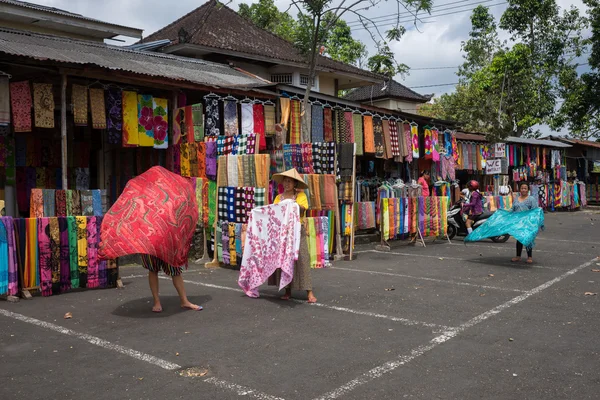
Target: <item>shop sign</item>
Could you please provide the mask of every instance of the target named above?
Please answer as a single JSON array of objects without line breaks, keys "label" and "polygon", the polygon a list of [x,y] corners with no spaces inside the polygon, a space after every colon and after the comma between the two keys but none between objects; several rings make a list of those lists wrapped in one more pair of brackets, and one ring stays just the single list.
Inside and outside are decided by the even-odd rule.
[{"label": "shop sign", "polygon": [[600,173],[600,161],[597,161],[597,160],[593,162],[593,168],[592,173]]},{"label": "shop sign", "polygon": [[502,161],[499,157],[498,159],[490,159],[486,160],[486,175],[493,175],[502,174]]},{"label": "shop sign", "polygon": [[494,146],[494,157],[499,158],[505,158],[506,156],[506,144],[504,143],[496,143]]}]

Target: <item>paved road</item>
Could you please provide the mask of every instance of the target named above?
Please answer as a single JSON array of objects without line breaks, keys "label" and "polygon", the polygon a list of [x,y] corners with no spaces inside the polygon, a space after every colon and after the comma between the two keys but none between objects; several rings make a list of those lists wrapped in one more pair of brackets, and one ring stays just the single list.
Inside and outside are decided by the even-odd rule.
[{"label": "paved road", "polygon": [[[67,399],[235,399],[241,396],[263,400],[280,399],[599,399],[600,361],[598,341],[600,296],[586,296],[585,292],[600,293],[598,268],[600,214],[589,212],[546,214],[547,230],[538,237],[533,266],[509,263],[515,248],[513,239],[504,245],[487,242],[465,245],[460,241],[428,243],[426,248],[395,243],[390,253],[376,252],[373,246],[358,246],[359,259],[352,262],[338,262],[330,269],[313,271],[318,305],[279,301],[274,289],[264,287],[261,299],[248,299],[236,288],[237,271],[225,269],[207,270],[195,265],[184,275],[190,298],[206,308],[202,312],[181,311],[170,280],[161,280],[164,313],[151,314],[150,292],[141,266],[122,267],[125,289],[84,291],[12,304],[0,301],[0,399],[56,398]],[[177,370],[193,367],[209,370],[204,377],[181,377]],[[65,312],[73,313],[73,319],[62,319]]]}]

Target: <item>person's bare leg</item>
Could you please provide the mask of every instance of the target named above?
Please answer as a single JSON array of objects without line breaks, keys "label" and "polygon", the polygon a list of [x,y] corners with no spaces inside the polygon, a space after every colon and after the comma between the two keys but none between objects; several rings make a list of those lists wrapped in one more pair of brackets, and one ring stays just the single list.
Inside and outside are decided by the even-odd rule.
[{"label": "person's bare leg", "polygon": [[153,308],[152,306],[152,311],[158,313],[162,312],[162,307],[160,302],[159,293],[159,283],[158,272],[149,271],[149,275],[148,276],[149,280],[149,284],[151,291],[154,303]]},{"label": "person's bare leg", "polygon": [[314,294],[313,290],[307,290],[308,303],[316,303],[317,301],[317,299]]},{"label": "person's bare leg", "polygon": [[193,310],[201,310],[201,307],[190,302],[187,297],[182,276],[180,275],[172,276],[173,284],[180,298],[180,307]]},{"label": "person's bare leg", "polygon": [[290,288],[289,286],[285,288],[285,294],[280,298],[283,300],[289,300],[291,297],[291,286]]}]

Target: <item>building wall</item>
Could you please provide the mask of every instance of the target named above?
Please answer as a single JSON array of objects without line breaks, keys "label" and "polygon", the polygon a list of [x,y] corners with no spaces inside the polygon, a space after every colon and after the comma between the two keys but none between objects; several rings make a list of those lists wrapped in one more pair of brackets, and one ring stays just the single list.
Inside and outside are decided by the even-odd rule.
[{"label": "building wall", "polygon": [[381,99],[372,102],[368,100],[363,101],[362,103],[368,105],[373,105],[373,106],[387,109],[397,111],[403,111],[408,113],[417,114],[418,108],[422,103],[406,101],[407,100],[385,99]]},{"label": "building wall", "polygon": [[335,89],[335,80],[333,77],[327,76],[319,76],[319,83],[320,93],[327,95],[334,96],[336,96]]}]

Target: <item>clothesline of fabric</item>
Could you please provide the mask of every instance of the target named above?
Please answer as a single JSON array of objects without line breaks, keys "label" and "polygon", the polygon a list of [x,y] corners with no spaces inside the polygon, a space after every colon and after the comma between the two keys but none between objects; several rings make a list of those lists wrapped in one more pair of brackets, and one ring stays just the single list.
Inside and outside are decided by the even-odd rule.
[{"label": "clothesline of fabric", "polygon": [[[20,218],[2,217],[0,225],[0,266],[8,266],[7,270],[0,267],[0,294],[16,294],[19,287],[27,288],[39,287],[42,295],[47,296],[68,291],[75,288],[102,288],[115,286],[118,278],[117,262],[113,260],[100,260],[97,255],[100,238],[100,228],[103,218],[94,216],[67,216],[69,217]],[[18,271],[22,271],[23,281],[19,281],[20,277]]]},{"label": "clothesline of fabric", "polygon": [[77,216],[103,216],[107,210],[107,203],[106,190],[65,190],[43,189],[31,189],[31,194],[29,203],[30,207],[29,213],[31,218],[54,217]]},{"label": "clothesline of fabric", "polygon": [[441,236],[446,234],[448,225],[447,216],[449,201],[448,197],[443,197],[431,196],[429,197],[407,198],[382,198],[380,207],[381,211],[378,221],[384,240],[389,240],[407,234],[416,234],[418,229],[423,236]]}]

